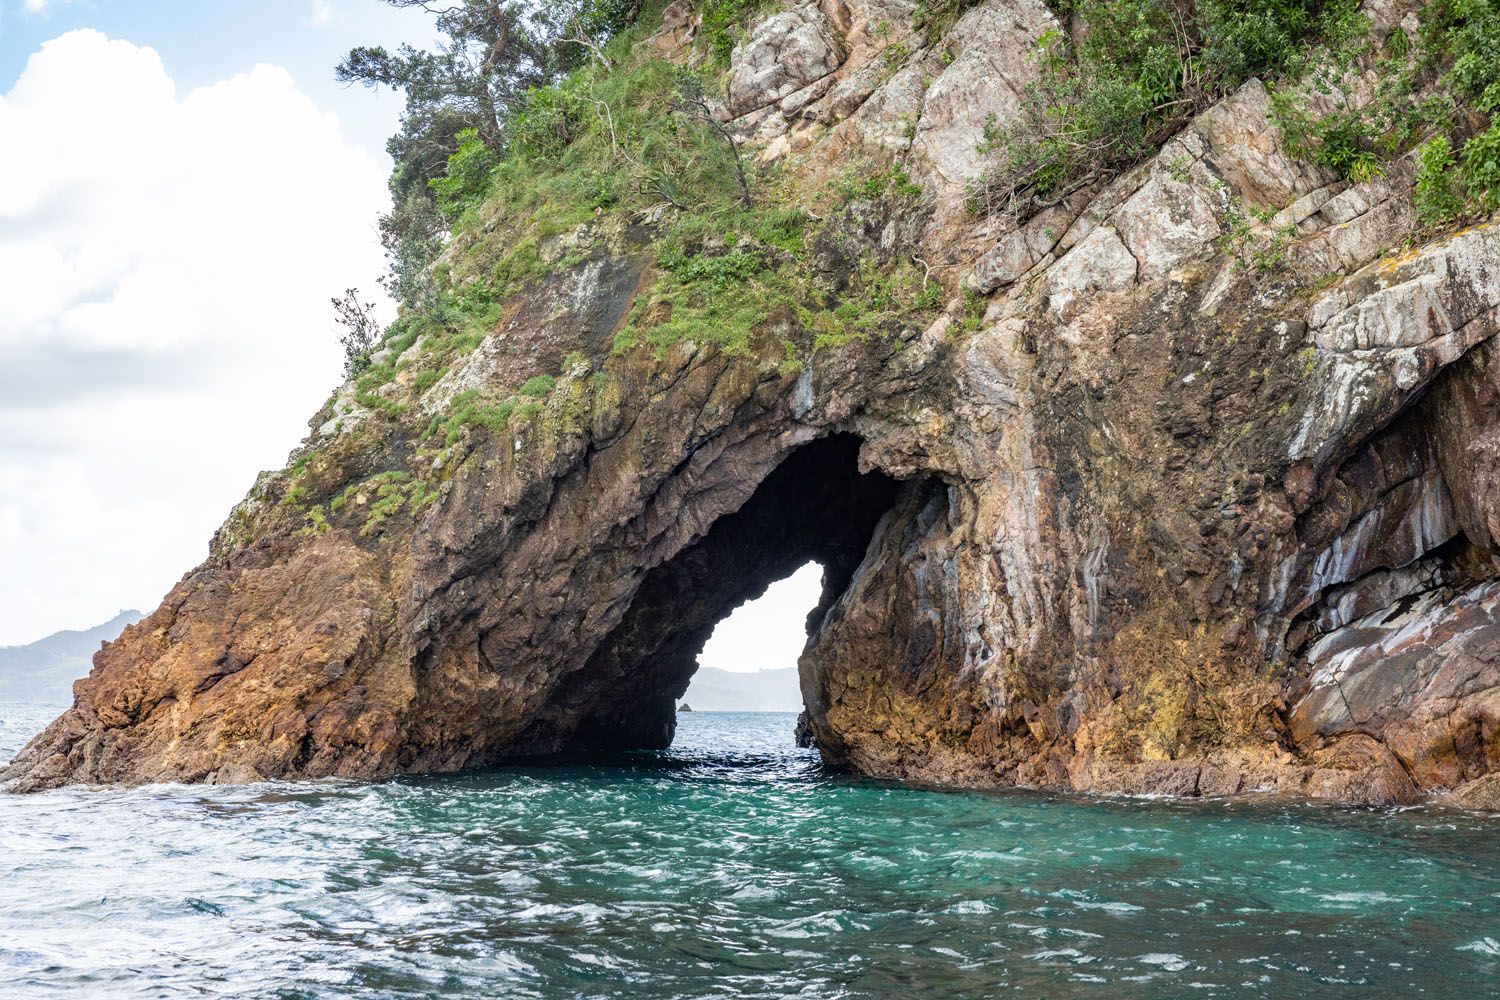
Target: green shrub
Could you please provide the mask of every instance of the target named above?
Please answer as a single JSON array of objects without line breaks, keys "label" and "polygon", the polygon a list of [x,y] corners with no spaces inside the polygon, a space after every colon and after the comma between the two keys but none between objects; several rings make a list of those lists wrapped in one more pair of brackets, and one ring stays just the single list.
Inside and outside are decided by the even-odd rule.
[{"label": "green shrub", "polygon": [[1420,147],[1415,194],[1415,203],[1419,218],[1428,223],[1436,223],[1448,220],[1458,215],[1463,210],[1463,202],[1455,190],[1455,170],[1457,165],[1453,155],[1451,141],[1445,136],[1436,136]]},{"label": "green shrub", "polygon": [[1445,81],[1460,98],[1471,103],[1482,112],[1493,113],[1500,109],[1500,0],[1436,0],[1422,11],[1422,39],[1429,51],[1447,58],[1450,62]]},{"label": "green shrub", "polygon": [[533,398],[542,398],[549,394],[555,386],[556,380],[553,376],[543,374],[528,379],[521,387],[519,391],[521,395]]},{"label": "green shrub", "polygon": [[[1472,209],[1492,210],[1500,205],[1500,136],[1492,119],[1466,137],[1456,125],[1466,119],[1458,110],[1465,105],[1486,117],[1500,110],[1500,0],[1438,0],[1422,9],[1419,36],[1421,52],[1412,52],[1406,35],[1397,28],[1384,39],[1384,61],[1376,65],[1382,75],[1373,98],[1358,109],[1345,108],[1320,118],[1310,117],[1290,95],[1278,94],[1274,110],[1293,154],[1337,171],[1346,181],[1366,181],[1382,171],[1384,162],[1404,152],[1425,135],[1430,137],[1418,150],[1414,203],[1420,219],[1431,224],[1451,220]],[[1439,70],[1437,93],[1420,99],[1416,82],[1428,66]],[[1332,90],[1343,86],[1334,79]]]},{"label": "green shrub", "polygon": [[1366,112],[1337,112],[1317,119],[1307,114],[1296,97],[1288,92],[1279,92],[1273,96],[1273,119],[1282,129],[1287,150],[1292,156],[1330,169],[1343,179],[1352,183],[1366,182],[1381,174],[1387,158],[1396,151],[1405,137],[1391,130],[1381,128],[1374,115]]},{"label": "green shrub", "polygon": [[1016,121],[989,129],[983,149],[999,153],[999,162],[976,193],[974,208],[986,211],[1007,207],[1023,192],[1046,197],[1073,184],[1109,173],[1151,152],[1189,116],[1254,75],[1271,76],[1300,67],[1310,43],[1340,44],[1367,24],[1355,14],[1356,0],[1254,0],[1238,3],[1216,0],[1188,3],[1171,0],[1057,0],[1051,5],[1062,15],[1074,15],[1083,23],[1082,43],[1075,47],[1062,32],[1050,32],[1040,40],[1036,56],[1042,67],[1042,81],[1028,88]]},{"label": "green shrub", "polygon": [[769,0],[701,0],[699,11],[701,19],[701,33],[706,42],[710,56],[718,66],[727,65],[733,47],[751,16],[766,4]]},{"label": "green shrub", "polygon": [[489,191],[492,174],[497,163],[495,154],[483,140],[477,129],[466,129],[458,134],[458,149],[448,158],[446,176],[432,179],[429,184],[435,196],[438,209],[448,220],[454,220],[482,201]]},{"label": "green shrub", "polygon": [[1485,211],[1492,211],[1500,207],[1500,119],[1491,123],[1488,129],[1472,137],[1465,143],[1462,153],[1460,167],[1460,179],[1466,188],[1468,196]]},{"label": "green shrub", "polygon": [[[1429,218],[1452,218],[1471,206],[1490,212],[1500,206],[1500,120],[1495,117],[1500,110],[1500,0],[1438,0],[1422,10],[1421,36],[1429,60],[1447,65],[1441,81],[1451,92],[1454,103],[1467,104],[1490,120],[1464,140],[1450,128],[1445,135],[1446,146],[1424,146],[1417,194],[1419,211]],[[1452,177],[1447,189],[1453,200],[1445,199],[1444,185],[1438,182],[1436,174],[1442,167],[1445,148]],[[1429,152],[1434,161],[1430,166],[1425,159]],[[1450,113],[1444,117],[1450,121],[1458,117]],[[1421,174],[1426,174],[1427,184],[1423,186]]]},{"label": "green shrub", "polygon": [[586,129],[593,110],[578,87],[564,84],[533,88],[526,92],[520,111],[511,118],[508,131],[512,148],[527,155],[544,157],[560,155]]}]

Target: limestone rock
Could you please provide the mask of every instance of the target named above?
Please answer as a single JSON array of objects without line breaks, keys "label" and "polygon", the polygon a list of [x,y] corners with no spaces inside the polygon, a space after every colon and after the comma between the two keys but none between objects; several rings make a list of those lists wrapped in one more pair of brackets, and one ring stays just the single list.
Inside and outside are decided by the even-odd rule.
[{"label": "limestone rock", "polygon": [[728,111],[734,118],[771,105],[827,76],[840,65],[843,55],[839,38],[832,31],[823,13],[815,6],[802,6],[776,13],[760,21],[745,42],[737,46],[732,54],[728,85]]},{"label": "limestone rock", "polygon": [[1015,116],[1026,87],[1039,79],[1039,67],[1033,56],[1036,39],[1057,26],[1055,19],[1040,0],[988,0],[968,11],[954,26],[945,45],[953,58],[927,90],[913,144],[913,166],[943,200],[950,199],[981,173],[985,160],[980,148],[984,144],[986,123],[992,119],[1003,122]]}]

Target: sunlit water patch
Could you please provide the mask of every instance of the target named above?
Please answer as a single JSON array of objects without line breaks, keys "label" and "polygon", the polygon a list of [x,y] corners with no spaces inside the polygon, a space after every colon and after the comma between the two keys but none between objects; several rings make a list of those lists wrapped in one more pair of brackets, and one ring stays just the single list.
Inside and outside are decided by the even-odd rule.
[{"label": "sunlit water patch", "polygon": [[[599,763],[513,768],[442,778],[226,788],[164,787],[0,797],[0,996],[9,997],[697,997],[1301,997],[1491,997],[1500,978],[1500,842],[1495,821],[1445,810],[1355,811],[1276,804],[1085,801],[1026,794],[943,793],[833,775],[791,744],[791,714],[684,714],[673,750]],[[8,758],[55,710],[0,705],[0,756]]]}]

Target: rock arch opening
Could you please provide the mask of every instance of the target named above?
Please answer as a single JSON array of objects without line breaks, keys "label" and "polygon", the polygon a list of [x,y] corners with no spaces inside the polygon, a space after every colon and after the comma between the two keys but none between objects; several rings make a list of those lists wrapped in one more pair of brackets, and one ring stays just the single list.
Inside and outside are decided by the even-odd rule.
[{"label": "rock arch opening", "polygon": [[730,614],[715,625],[698,658],[698,667],[681,701],[696,711],[753,711],[800,712],[805,708],[796,666],[806,643],[809,628],[808,615],[821,601],[823,568],[818,563],[808,561],[789,576],[770,584],[764,593],[733,609]]},{"label": "rock arch opening", "polygon": [[580,721],[564,749],[602,751],[666,748],[675,734],[676,707],[698,666],[698,656],[717,623],[811,561],[823,567],[821,597],[806,619],[809,635],[853,579],[881,520],[894,506],[903,484],[879,472],[861,473],[858,467],[859,437],[840,433],[795,449],[760,485],[740,509],[717,520],[701,538],[669,560],[649,571],[624,618],[561,692]]}]

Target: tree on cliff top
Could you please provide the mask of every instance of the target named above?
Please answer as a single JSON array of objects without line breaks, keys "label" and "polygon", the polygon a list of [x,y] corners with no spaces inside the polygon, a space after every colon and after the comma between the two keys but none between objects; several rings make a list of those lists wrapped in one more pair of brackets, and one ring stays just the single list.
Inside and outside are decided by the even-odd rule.
[{"label": "tree on cliff top", "polygon": [[403,91],[407,102],[399,130],[386,147],[395,164],[391,179],[394,210],[382,219],[382,237],[392,264],[391,291],[401,299],[412,300],[417,275],[441,244],[444,222],[435,206],[429,185],[446,175],[449,159],[460,150],[463,135],[477,135],[494,155],[502,154],[507,144],[507,123],[527,92],[555,80],[571,68],[591,58],[603,59],[602,42],[637,15],[638,0],[383,0],[395,8],[418,8],[433,15],[441,40],[431,52],[405,44],[394,52],[381,47],[356,47],[335,69],[338,81]]}]

